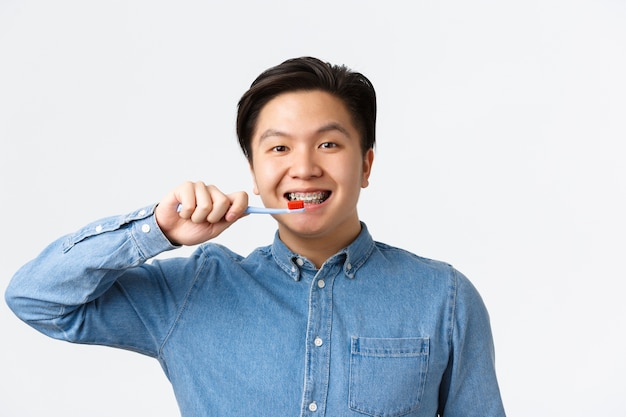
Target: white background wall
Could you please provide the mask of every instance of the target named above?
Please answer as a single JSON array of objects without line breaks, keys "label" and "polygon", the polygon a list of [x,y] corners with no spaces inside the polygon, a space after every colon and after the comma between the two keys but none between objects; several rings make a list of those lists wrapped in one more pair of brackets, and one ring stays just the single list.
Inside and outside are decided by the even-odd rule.
[{"label": "white background wall", "polygon": [[[252,190],[247,165],[236,144],[234,122],[237,100],[259,72],[290,57],[311,55],[364,72],[375,84],[379,97],[378,147],[371,187],[363,192],[360,213],[376,238],[425,256],[448,261],[469,276],[483,296],[492,316],[501,388],[509,417],[626,415],[625,303],[623,291],[626,224],[624,141],[626,134],[626,2],[621,0],[415,1],[171,1],[34,1],[0,0],[0,167],[2,236],[0,286],[3,290],[14,272],[53,239],[100,217],[126,212],[156,201],[181,181],[200,179],[217,184],[226,191]],[[0,303],[0,416],[178,416],[172,391],[157,362],[133,353],[106,348],[77,346],[48,339],[25,326]],[[218,240],[243,253],[270,242],[275,225],[268,217],[254,216],[237,224]]]}]

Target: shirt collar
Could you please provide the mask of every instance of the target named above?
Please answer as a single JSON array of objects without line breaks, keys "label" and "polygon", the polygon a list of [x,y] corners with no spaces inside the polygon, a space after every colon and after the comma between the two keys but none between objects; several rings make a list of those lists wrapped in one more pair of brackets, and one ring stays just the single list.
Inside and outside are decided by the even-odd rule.
[{"label": "shirt collar", "polygon": [[[367,260],[375,247],[375,243],[369,232],[365,223],[361,222],[361,231],[355,240],[349,245],[338,252],[327,260],[326,263],[343,262],[343,271],[346,276],[351,279],[355,278],[357,271]],[[285,271],[290,277],[296,281],[300,280],[300,274],[301,268],[314,268],[312,262],[292,251],[280,240],[278,230],[275,234],[274,241],[271,247],[272,256],[279,267]]]}]

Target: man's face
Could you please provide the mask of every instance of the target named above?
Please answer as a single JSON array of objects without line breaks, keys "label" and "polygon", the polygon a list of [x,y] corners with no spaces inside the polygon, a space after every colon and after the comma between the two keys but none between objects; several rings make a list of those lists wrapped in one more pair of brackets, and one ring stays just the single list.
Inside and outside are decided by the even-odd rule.
[{"label": "man's face", "polygon": [[269,207],[287,207],[287,200],[302,200],[305,204],[305,212],[276,216],[282,239],[288,234],[298,238],[345,238],[361,229],[356,208],[361,188],[367,187],[374,152],[370,149],[363,155],[360,135],[353,124],[349,113],[340,99],[321,91],[301,91],[281,94],[267,103],[261,110],[251,144],[252,150],[251,170],[254,182],[254,192],[260,196],[264,204]]}]

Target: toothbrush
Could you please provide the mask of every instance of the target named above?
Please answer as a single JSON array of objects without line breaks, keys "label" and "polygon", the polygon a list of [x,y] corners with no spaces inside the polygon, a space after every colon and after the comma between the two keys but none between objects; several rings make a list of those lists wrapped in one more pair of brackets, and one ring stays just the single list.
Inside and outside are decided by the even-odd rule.
[{"label": "toothbrush", "polygon": [[245,211],[246,214],[275,214],[296,213],[305,211],[304,202],[300,200],[294,201],[288,201],[288,208],[272,208],[260,207],[248,206]]},{"label": "toothbrush", "polygon": [[[260,207],[248,206],[245,211],[246,214],[275,214],[296,213],[305,211],[304,202],[300,200],[290,201],[289,200],[287,208],[272,208]],[[177,207],[177,212],[180,212],[182,208],[182,204],[180,202]]]}]

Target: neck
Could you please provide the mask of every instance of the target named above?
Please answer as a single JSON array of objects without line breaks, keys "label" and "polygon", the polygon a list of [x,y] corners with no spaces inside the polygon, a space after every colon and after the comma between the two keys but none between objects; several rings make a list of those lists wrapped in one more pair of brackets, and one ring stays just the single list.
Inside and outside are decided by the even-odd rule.
[{"label": "neck", "polygon": [[279,225],[279,235],[282,242],[293,252],[305,257],[315,265],[319,270],[325,261],[347,246],[355,240],[361,231],[361,224],[357,219],[357,222],[350,225],[339,230],[335,230],[327,235],[308,235],[298,234],[287,228]]}]

